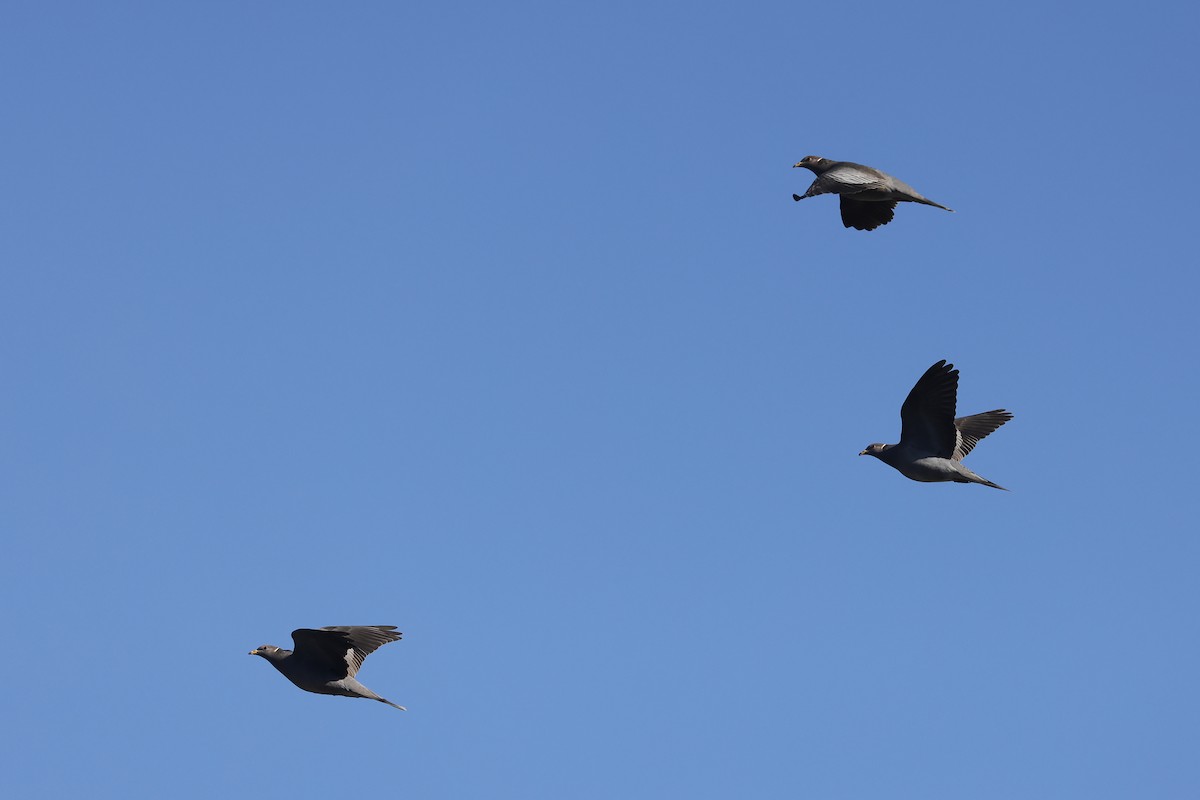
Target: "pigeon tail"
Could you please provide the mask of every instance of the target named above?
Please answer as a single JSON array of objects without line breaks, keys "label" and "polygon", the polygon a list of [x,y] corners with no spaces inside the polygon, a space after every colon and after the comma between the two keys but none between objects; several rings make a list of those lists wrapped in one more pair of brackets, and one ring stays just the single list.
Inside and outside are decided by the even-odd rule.
[{"label": "pigeon tail", "polygon": [[973,479],[970,482],[976,483],[1004,491],[1011,491],[1003,487],[972,472],[969,476]]},{"label": "pigeon tail", "polygon": [[353,678],[347,678],[340,682],[341,687],[349,696],[375,700],[384,703],[400,710],[408,710],[382,697]]},{"label": "pigeon tail", "polygon": [[954,210],[939,203],[930,200],[921,196],[910,196],[908,199],[914,202],[928,205],[942,209],[955,214]]},{"label": "pigeon tail", "polygon": [[953,479],[958,482],[975,483],[1006,491],[1010,491],[1009,490],[979,475],[966,467],[959,461],[953,461],[951,465],[958,472],[958,477]]}]

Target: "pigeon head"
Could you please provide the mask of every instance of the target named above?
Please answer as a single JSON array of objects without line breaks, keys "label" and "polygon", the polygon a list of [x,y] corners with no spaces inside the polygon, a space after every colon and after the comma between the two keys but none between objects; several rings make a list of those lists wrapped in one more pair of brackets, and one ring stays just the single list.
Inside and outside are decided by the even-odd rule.
[{"label": "pigeon head", "polygon": [[861,455],[869,455],[879,457],[888,447],[888,445],[881,443],[875,443],[868,445],[869,446],[858,454]]},{"label": "pigeon head", "polygon": [[277,661],[282,659],[289,655],[291,651],[285,651],[278,647],[271,645],[263,645],[249,652],[250,655],[257,655],[269,661]]},{"label": "pigeon head", "polygon": [[827,169],[834,163],[827,159],[818,156],[810,155],[805,157],[800,161],[793,165],[793,168],[802,167],[809,169],[815,173],[819,174]]}]

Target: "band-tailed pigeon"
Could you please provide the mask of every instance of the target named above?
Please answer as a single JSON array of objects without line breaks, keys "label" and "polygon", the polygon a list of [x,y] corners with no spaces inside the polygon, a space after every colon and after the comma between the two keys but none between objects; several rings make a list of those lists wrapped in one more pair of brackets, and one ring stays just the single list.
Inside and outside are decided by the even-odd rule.
[{"label": "band-tailed pigeon", "polygon": [[930,367],[913,387],[901,408],[902,428],[900,442],[893,445],[877,443],[870,445],[858,454],[874,456],[912,480],[924,482],[945,482],[976,483],[999,489],[1004,488],[974,473],[961,463],[979,441],[1014,417],[1003,408],[961,418],[954,418],[959,371],[942,359]]},{"label": "band-tailed pigeon", "polygon": [[808,168],[817,176],[804,195],[792,194],[795,201],[827,193],[840,195],[841,218],[845,227],[870,231],[893,220],[895,205],[903,201],[920,203],[948,210],[952,210],[923,196],[905,183],[874,168],[850,162],[838,162],[810,155],[792,166]]},{"label": "band-tailed pigeon", "polygon": [[333,626],[317,629],[297,629],[292,632],[295,650],[287,650],[271,645],[262,645],[248,653],[265,659],[294,684],[304,690],[315,693],[372,699],[402,710],[406,709],[379,696],[356,680],[355,676],[365,658],[384,644],[402,639],[402,634],[395,631],[395,626]]}]

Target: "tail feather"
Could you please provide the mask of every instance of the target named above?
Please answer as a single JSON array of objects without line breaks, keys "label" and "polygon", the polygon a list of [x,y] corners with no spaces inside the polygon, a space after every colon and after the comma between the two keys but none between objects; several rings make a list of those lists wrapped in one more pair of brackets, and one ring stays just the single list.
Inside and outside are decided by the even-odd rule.
[{"label": "tail feather", "polygon": [[400,710],[408,710],[380,696],[353,678],[346,678],[342,683],[343,687],[348,690],[348,693],[352,696],[375,700],[384,703]]},{"label": "tail feather", "polygon": [[954,210],[941,204],[918,195],[911,198],[913,201],[942,209],[955,214]]},{"label": "tail feather", "polygon": [[1010,490],[982,477],[971,473],[975,479],[973,482],[994,488],[1006,491],[1010,491]]},{"label": "tail feather", "polygon": [[1006,491],[1011,491],[981,476],[980,476],[964,466],[961,462],[954,462],[958,471],[958,477],[954,479],[958,482],[975,483]]}]

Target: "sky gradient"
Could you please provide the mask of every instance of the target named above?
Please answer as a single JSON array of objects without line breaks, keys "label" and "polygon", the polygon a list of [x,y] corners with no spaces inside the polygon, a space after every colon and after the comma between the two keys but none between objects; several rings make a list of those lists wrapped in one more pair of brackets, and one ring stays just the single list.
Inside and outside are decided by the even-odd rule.
[{"label": "sky gradient", "polygon": [[[0,491],[5,543],[0,593],[10,626],[4,647],[0,790],[12,797],[172,797],[649,798],[1160,798],[1195,798],[1200,791],[1194,439],[1200,382],[1194,253],[1199,11],[1187,4],[755,4],[115,3],[7,3],[0,32],[3,103]],[[944,357],[960,368],[959,414],[1007,407],[1016,418],[977,446],[966,465],[1007,488],[917,484],[857,451],[899,437],[899,404],[925,368]],[[393,623],[405,637],[370,656],[358,678],[407,710],[301,692],[246,651],[306,626]],[[957,212],[903,204],[892,223],[871,233],[843,229],[832,196],[791,202],[813,176],[790,166],[809,153],[875,165]]]}]

